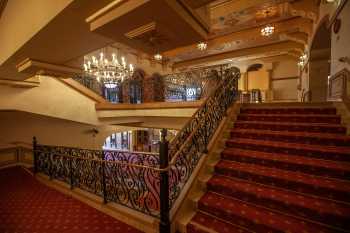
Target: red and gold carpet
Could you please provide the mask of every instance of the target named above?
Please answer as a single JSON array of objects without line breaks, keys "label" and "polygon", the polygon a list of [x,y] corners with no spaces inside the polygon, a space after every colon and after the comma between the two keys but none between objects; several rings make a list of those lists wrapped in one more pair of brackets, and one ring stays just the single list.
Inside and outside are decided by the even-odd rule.
[{"label": "red and gold carpet", "polygon": [[20,167],[13,167],[0,170],[0,232],[3,233],[95,233],[136,233],[141,232],[134,228],[107,215],[71,197],[46,186],[38,181],[27,171]]},{"label": "red and gold carpet", "polygon": [[346,129],[341,123],[341,118],[332,107],[313,107],[297,108],[280,107],[276,108],[242,108],[229,138],[226,142],[226,148],[222,151],[220,161],[215,165],[214,174],[206,185],[206,192],[198,202],[196,214],[187,226],[187,233],[240,232],[286,232],[291,233],[310,232],[350,232],[350,137],[345,135]]}]

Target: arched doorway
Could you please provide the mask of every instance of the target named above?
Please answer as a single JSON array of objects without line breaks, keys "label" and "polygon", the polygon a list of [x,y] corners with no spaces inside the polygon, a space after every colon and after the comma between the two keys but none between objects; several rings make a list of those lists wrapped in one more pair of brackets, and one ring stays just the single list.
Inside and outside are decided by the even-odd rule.
[{"label": "arched doorway", "polygon": [[327,99],[328,80],[330,73],[331,47],[331,32],[328,26],[329,19],[327,15],[321,22],[314,36],[310,50],[309,59],[309,84],[310,98],[312,102],[319,102],[326,101]]}]

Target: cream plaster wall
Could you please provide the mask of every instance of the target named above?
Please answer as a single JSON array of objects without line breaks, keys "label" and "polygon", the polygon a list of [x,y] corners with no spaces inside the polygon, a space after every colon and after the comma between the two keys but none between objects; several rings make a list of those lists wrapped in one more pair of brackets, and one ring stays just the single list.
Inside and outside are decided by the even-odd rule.
[{"label": "cream plaster wall", "polygon": [[[0,112],[0,144],[2,147],[11,146],[15,142],[20,142],[24,144],[31,144],[33,135],[37,137],[38,143],[43,144],[85,148],[96,149],[101,148],[106,137],[115,132],[126,131],[132,129],[131,127],[107,126],[97,126],[85,124],[35,114],[13,111],[7,112]],[[98,129],[99,133],[93,138],[92,128]]]},{"label": "cream plaster wall", "polygon": [[296,60],[285,60],[278,62],[274,63],[271,77],[272,85],[273,99],[271,100],[278,101],[297,101],[298,97],[298,92],[297,88],[298,82],[299,72]]},{"label": "cream plaster wall", "polygon": [[252,71],[248,72],[248,90],[255,89],[259,89],[263,91],[265,91],[269,89],[269,74],[266,70],[262,69],[261,69],[257,71]]},{"label": "cream plaster wall", "polygon": [[297,61],[295,60],[285,60],[278,62],[274,63],[272,75],[272,79],[277,79],[290,77],[294,77],[299,76],[298,66],[297,65]]},{"label": "cream plaster wall", "polygon": [[0,66],[5,61],[31,38],[42,28],[49,22],[73,0],[9,0],[0,20]]},{"label": "cream plaster wall", "polygon": [[287,79],[283,80],[276,80],[272,82],[273,94],[273,100],[276,101],[297,101],[298,98],[297,93],[297,88],[298,80],[296,79]]},{"label": "cream plaster wall", "polygon": [[92,100],[69,87],[54,78],[46,76],[43,76],[39,87],[27,88],[19,88],[1,85],[0,86],[0,110],[16,110],[34,113],[78,122],[90,124],[94,125],[98,123],[98,120],[95,108],[95,102]]},{"label": "cream plaster wall", "polygon": [[[332,29],[332,40],[331,55],[332,59],[331,64],[331,75],[333,75],[345,68],[349,69],[350,71],[350,48],[349,44],[350,38],[350,1],[347,1],[342,11],[339,15],[338,17],[341,21],[341,28],[337,35],[335,34]],[[340,62],[338,59],[342,57],[348,57],[349,59],[349,63],[344,62]]]}]

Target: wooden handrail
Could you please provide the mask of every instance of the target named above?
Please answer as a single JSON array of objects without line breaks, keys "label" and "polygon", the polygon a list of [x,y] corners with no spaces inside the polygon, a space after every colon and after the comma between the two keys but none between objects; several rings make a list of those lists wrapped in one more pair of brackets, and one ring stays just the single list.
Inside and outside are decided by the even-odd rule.
[{"label": "wooden handrail", "polygon": [[96,109],[97,111],[108,110],[132,110],[153,109],[164,109],[185,108],[197,108],[201,106],[205,100],[206,99],[201,99],[203,100],[193,101],[169,102],[156,102],[137,104],[126,104],[120,103],[116,104],[110,103],[102,103],[96,104]]}]

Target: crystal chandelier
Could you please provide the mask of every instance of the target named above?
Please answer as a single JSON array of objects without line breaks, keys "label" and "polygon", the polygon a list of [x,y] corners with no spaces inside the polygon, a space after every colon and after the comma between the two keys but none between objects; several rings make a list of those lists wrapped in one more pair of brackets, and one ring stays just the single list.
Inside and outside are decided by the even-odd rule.
[{"label": "crystal chandelier", "polygon": [[261,29],[261,35],[264,36],[270,36],[274,33],[275,27],[270,25],[269,25],[265,26],[265,27]]},{"label": "crystal chandelier", "polygon": [[197,48],[202,51],[205,50],[206,50],[207,46],[207,43],[203,42],[201,42],[197,44]]},{"label": "crystal chandelier", "polygon": [[127,65],[125,58],[121,57],[120,63],[115,53],[114,52],[109,60],[105,55],[102,51],[98,59],[94,56],[88,57],[84,57],[84,69],[85,75],[95,77],[97,81],[106,84],[113,84],[117,83],[122,82],[127,78],[131,77],[133,73],[134,69],[132,64]]}]

